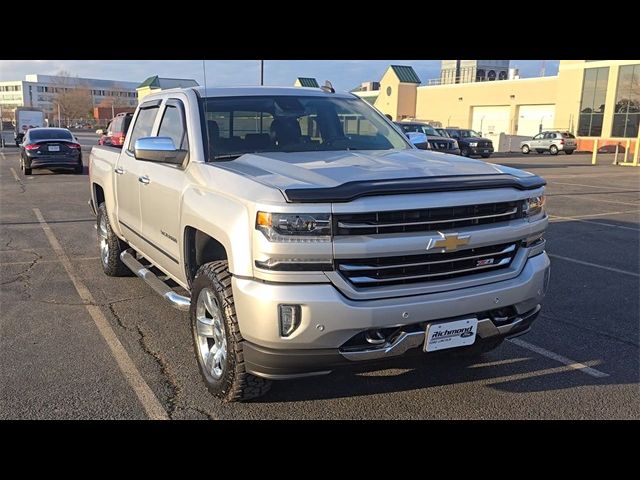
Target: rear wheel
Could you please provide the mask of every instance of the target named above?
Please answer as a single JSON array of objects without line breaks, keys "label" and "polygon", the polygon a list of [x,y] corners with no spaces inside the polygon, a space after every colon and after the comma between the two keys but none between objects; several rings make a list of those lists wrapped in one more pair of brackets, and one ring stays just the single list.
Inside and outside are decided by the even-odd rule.
[{"label": "rear wheel", "polygon": [[21,160],[21,168],[23,172],[24,175],[31,175],[32,173],[32,169],[29,165],[29,167],[26,166],[26,163],[23,156],[23,158]]},{"label": "rear wheel", "polygon": [[549,149],[549,151],[551,155],[556,155],[558,154],[558,150],[557,146],[553,145],[551,145]]},{"label": "rear wheel", "polygon": [[530,151],[530,149],[528,145],[523,145],[521,148],[521,152],[524,154],[528,154]]},{"label": "rear wheel", "polygon": [[80,160],[78,165],[74,168],[74,173],[77,174],[83,174],[83,170],[84,172],[82,161]]},{"label": "rear wheel", "polygon": [[192,285],[192,299],[189,316],[194,340],[195,353],[201,374],[209,391],[224,402],[244,401],[264,395],[270,388],[271,382],[246,372],[243,353],[244,342],[239,329],[227,261],[217,261],[205,264],[199,268]]},{"label": "rear wheel", "polygon": [[566,155],[571,155],[574,151],[575,150],[565,150]]}]

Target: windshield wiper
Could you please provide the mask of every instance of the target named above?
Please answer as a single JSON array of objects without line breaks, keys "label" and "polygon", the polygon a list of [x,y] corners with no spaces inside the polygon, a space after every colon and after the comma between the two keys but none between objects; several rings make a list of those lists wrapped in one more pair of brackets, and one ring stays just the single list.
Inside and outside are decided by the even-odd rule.
[{"label": "windshield wiper", "polygon": [[243,153],[235,153],[231,154],[225,154],[217,155],[213,157],[213,160],[230,160],[238,158],[243,155],[245,154]]}]

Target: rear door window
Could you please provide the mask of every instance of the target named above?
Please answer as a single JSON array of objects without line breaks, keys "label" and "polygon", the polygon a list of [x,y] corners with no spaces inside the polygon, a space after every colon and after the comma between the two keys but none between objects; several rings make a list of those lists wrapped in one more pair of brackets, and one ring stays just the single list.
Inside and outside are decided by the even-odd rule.
[{"label": "rear door window", "polygon": [[158,104],[145,108],[143,105],[136,119],[129,141],[128,151],[133,153],[135,148],[135,143],[137,139],[150,136],[159,108]]},{"label": "rear door window", "polygon": [[568,132],[564,132],[563,134],[562,132],[562,136],[565,138],[574,138],[576,137],[572,134]]}]

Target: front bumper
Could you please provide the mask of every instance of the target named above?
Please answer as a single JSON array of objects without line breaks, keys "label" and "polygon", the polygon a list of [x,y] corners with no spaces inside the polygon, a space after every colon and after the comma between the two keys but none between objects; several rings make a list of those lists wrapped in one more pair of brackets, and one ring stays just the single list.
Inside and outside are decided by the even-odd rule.
[{"label": "front bumper", "polygon": [[469,147],[469,151],[471,155],[489,155],[494,153],[494,148],[492,147]]},{"label": "front bumper", "polygon": [[[371,300],[352,300],[345,297],[332,284],[275,284],[234,277],[232,281],[237,315],[242,336],[246,340],[245,355],[248,372],[272,378],[303,375],[328,371],[351,362],[340,348],[357,334],[367,330],[406,326],[406,331],[420,331],[427,322],[472,315],[479,316],[478,337],[483,340],[502,337],[526,330],[537,314],[531,314],[542,302],[548,280],[549,262],[546,252],[528,259],[519,276],[507,280],[461,289],[429,294]],[[302,317],[300,326],[287,338],[280,337],[277,313],[279,304],[297,304],[301,306]],[[484,321],[481,313],[512,306],[518,315],[528,319],[514,324],[509,328],[499,328],[490,320]],[[413,340],[420,343],[413,334]]]}]

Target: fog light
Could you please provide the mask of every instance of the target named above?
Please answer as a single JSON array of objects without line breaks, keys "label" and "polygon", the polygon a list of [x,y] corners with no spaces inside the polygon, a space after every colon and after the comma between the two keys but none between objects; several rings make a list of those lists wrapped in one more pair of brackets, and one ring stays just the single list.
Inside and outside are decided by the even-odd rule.
[{"label": "fog light", "polygon": [[301,320],[301,309],[300,305],[279,305],[278,307],[280,330],[280,335],[283,337],[288,337],[299,327]]}]

